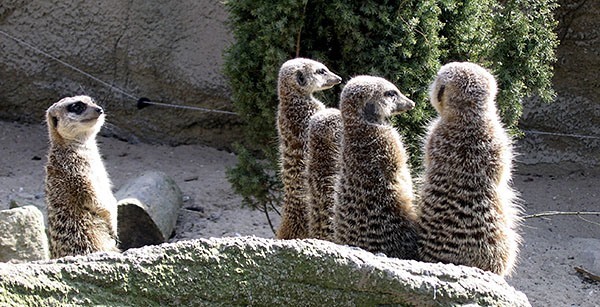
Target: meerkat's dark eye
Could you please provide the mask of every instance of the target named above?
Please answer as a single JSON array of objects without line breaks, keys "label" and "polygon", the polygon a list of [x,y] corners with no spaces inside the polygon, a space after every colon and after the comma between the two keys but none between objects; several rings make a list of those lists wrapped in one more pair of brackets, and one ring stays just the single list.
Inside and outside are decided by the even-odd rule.
[{"label": "meerkat's dark eye", "polygon": [[387,97],[395,97],[399,96],[399,93],[397,91],[393,90],[389,90],[389,91],[384,92],[384,96]]},{"label": "meerkat's dark eye", "polygon": [[325,74],[326,72],[326,70],[322,68],[318,69],[316,71],[317,74]]},{"label": "meerkat's dark eye", "polygon": [[78,114],[78,115],[82,113],[86,110],[87,106],[82,102],[81,101],[77,101],[67,106],[67,110],[68,112]]}]

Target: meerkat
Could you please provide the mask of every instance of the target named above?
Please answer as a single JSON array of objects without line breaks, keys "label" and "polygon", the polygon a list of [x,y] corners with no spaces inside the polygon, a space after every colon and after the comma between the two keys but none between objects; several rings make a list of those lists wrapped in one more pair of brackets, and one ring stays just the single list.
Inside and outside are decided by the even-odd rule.
[{"label": "meerkat", "polygon": [[95,104],[89,96],[76,96],[62,99],[51,106],[46,113],[46,117],[50,142],[46,168],[45,188],[48,211],[48,226],[51,257],[56,258],[72,255],[83,255],[99,251],[118,251],[116,238],[117,230],[117,202],[111,190],[111,184],[98,150],[95,138],[106,118],[102,108]]},{"label": "meerkat", "polygon": [[518,219],[518,207],[515,203],[515,194],[510,186],[512,157],[512,143],[501,123],[496,111],[495,100],[497,86],[494,77],[478,64],[453,62],[445,65],[440,70],[430,88],[430,101],[440,116],[430,124],[424,146],[424,169],[423,184],[420,192],[419,215],[421,229],[420,252],[422,261],[452,263],[476,267],[502,275],[509,273],[513,268],[517,255],[520,238],[515,229]]},{"label": "meerkat", "polygon": [[277,239],[302,239],[308,237],[307,206],[305,170],[306,164],[307,136],[308,125],[310,117],[320,110],[326,109],[324,104],[313,96],[314,92],[328,89],[341,82],[341,78],[332,72],[323,64],[313,60],[302,58],[297,58],[285,62],[280,68],[278,78],[278,97],[279,101],[277,117],[277,126],[279,141],[281,176],[284,188],[282,220],[277,233]]},{"label": "meerkat", "polygon": [[391,257],[407,259],[416,259],[418,250],[417,246],[418,238],[416,210],[413,206],[414,197],[410,172],[407,163],[408,157],[398,132],[389,122],[390,116],[412,109],[415,104],[401,93],[393,84],[382,78],[370,76],[359,76],[351,79],[342,90],[340,104],[343,126],[341,152],[341,173],[336,189],[333,226],[335,243],[356,246],[375,253],[383,253]]},{"label": "meerkat", "polygon": [[306,169],[306,175],[308,191],[308,223],[310,237],[325,240],[331,240],[333,232],[331,224],[332,222],[335,191],[335,184],[337,180],[339,172],[339,155],[341,143],[342,122],[340,110],[332,108],[327,108],[316,113],[310,118],[308,130],[308,143]]}]

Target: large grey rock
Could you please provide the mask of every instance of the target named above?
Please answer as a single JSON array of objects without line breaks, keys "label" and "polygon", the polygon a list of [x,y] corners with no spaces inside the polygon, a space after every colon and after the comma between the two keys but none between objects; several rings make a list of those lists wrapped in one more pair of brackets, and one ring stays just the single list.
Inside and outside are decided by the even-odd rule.
[{"label": "large grey rock", "polygon": [[114,194],[118,201],[118,227],[119,247],[124,250],[130,248],[163,243],[170,237],[176,225],[178,215],[183,203],[181,191],[173,179],[162,172],[156,171],[148,171],[126,183]]},{"label": "large grey rock", "polygon": [[24,261],[45,260],[49,260],[49,254],[48,239],[45,230],[43,216],[39,209],[33,206],[25,206],[23,207],[0,211],[0,262],[13,261]]},{"label": "large grey rock", "polygon": [[221,70],[223,64],[222,51],[233,40],[225,25],[227,14],[221,1],[119,1],[3,0],[0,6],[0,30],[33,45],[37,48],[106,82],[107,86],[0,34],[0,118],[38,123],[43,119],[44,111],[54,102],[65,96],[86,94],[96,99],[105,109],[108,116],[104,131],[127,139],[177,144],[184,143],[199,143],[221,148],[240,138],[239,120],[237,116],[154,106],[138,110],[136,106],[137,101],[110,87],[115,86],[138,98],[147,97],[156,101],[231,111],[230,91]]},{"label": "large grey rock", "polygon": [[382,304],[409,306],[445,306],[468,305],[497,306],[530,306],[525,295],[513,289],[499,276],[469,267],[425,263],[381,257],[358,249],[354,249],[319,240],[297,240],[281,241],[251,237],[184,241],[130,250],[122,254],[97,254],[59,259],[46,262],[12,265],[0,265],[0,304],[26,305],[85,304],[156,306],[202,305],[221,306],[245,305],[282,306],[374,306]]}]

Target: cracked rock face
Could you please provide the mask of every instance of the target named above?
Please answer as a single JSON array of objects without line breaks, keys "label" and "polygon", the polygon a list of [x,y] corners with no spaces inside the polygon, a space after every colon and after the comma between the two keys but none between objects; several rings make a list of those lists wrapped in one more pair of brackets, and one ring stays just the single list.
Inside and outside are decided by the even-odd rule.
[{"label": "cracked rock face", "polygon": [[[40,123],[46,108],[63,97],[84,94],[93,97],[107,112],[107,125],[103,132],[132,141],[143,140],[175,144],[186,143],[197,143],[224,148],[240,137],[239,118],[231,115],[153,106],[138,110],[136,106],[137,100],[122,93],[120,89],[136,98],[145,97],[155,101],[231,111],[230,92],[221,71],[223,49],[233,40],[225,25],[227,14],[219,1],[187,1],[169,2],[119,1],[83,2],[6,0],[0,8],[0,30],[35,46],[48,55],[42,55],[0,34],[0,113],[3,119]],[[49,58],[49,54],[109,84],[104,84]]]},{"label": "cracked rock face", "polygon": [[122,254],[97,253],[86,256],[68,257],[49,261],[12,265],[0,264],[0,304],[26,305],[31,304],[53,305],[58,304],[154,305],[209,305],[372,306],[386,304],[409,306],[491,305],[496,306],[530,306],[526,296],[512,288],[499,276],[470,267],[427,263],[378,256],[365,251],[318,240],[277,240],[252,237],[237,237],[183,241],[128,250]]}]

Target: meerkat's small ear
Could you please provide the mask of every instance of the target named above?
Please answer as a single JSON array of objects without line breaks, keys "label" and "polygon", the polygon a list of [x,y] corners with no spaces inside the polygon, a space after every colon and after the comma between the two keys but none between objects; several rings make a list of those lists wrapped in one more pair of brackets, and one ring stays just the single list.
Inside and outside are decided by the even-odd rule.
[{"label": "meerkat's small ear", "polygon": [[303,72],[302,71],[298,71],[296,74],[296,78],[297,82],[300,86],[306,86],[307,82]]},{"label": "meerkat's small ear", "polygon": [[445,85],[441,85],[438,90],[437,97],[438,102],[441,102],[442,100],[443,95],[445,90]]},{"label": "meerkat's small ear", "polygon": [[53,128],[56,128],[58,124],[58,118],[55,116],[50,116],[51,124]]}]

